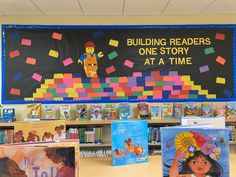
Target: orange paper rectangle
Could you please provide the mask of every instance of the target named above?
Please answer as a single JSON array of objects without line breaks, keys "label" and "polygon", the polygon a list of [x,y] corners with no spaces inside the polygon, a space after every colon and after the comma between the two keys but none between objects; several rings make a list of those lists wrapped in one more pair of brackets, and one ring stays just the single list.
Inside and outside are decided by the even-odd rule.
[{"label": "orange paper rectangle", "polygon": [[62,34],[55,32],[54,32],[52,36],[53,39],[60,40],[62,39]]},{"label": "orange paper rectangle", "polygon": [[28,64],[35,65],[36,63],[36,59],[35,58],[27,57],[26,62]]},{"label": "orange paper rectangle", "polygon": [[11,88],[10,93],[10,94],[15,95],[20,95],[21,90],[16,88]]},{"label": "orange paper rectangle", "polygon": [[10,51],[9,54],[10,58],[14,58],[18,56],[20,56],[19,50],[13,50],[15,51]]},{"label": "orange paper rectangle", "polygon": [[226,61],[223,57],[219,56],[216,58],[216,61],[222,65],[224,65]]}]

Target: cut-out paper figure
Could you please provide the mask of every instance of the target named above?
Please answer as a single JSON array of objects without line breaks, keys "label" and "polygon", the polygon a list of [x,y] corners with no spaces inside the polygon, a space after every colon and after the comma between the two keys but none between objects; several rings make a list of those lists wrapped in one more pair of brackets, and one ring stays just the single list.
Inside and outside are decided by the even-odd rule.
[{"label": "cut-out paper figure", "polygon": [[99,76],[97,74],[98,66],[97,60],[105,55],[101,52],[100,52],[97,54],[94,53],[95,49],[95,43],[91,41],[89,41],[85,43],[85,49],[86,53],[82,54],[78,60],[79,65],[80,64],[84,64],[84,69],[85,73],[88,78],[95,78]]}]

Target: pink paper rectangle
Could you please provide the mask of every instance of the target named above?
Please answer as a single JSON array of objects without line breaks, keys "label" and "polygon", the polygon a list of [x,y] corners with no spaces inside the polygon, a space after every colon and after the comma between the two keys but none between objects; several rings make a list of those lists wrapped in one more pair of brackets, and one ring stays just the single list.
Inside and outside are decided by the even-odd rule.
[{"label": "pink paper rectangle", "polygon": [[130,61],[131,60],[126,59],[124,63],[124,65],[130,68],[133,68],[134,62]]},{"label": "pink paper rectangle", "polygon": [[73,83],[72,82],[68,83],[70,82],[66,83],[66,87],[69,88],[73,88]]},{"label": "pink paper rectangle", "polygon": [[15,95],[20,95],[21,90],[16,88],[11,88],[10,93],[10,94]]},{"label": "pink paper rectangle", "polygon": [[62,82],[67,84],[68,83],[72,83],[73,81],[73,79],[71,78],[65,78],[62,80],[64,81]]},{"label": "pink paper rectangle", "polygon": [[171,93],[172,95],[176,95],[180,94],[180,90],[172,90]]},{"label": "pink paper rectangle", "polygon": [[110,86],[113,87],[119,87],[119,83],[110,83]]},{"label": "pink paper rectangle", "polygon": [[97,93],[100,95],[98,96],[105,97],[107,96],[107,93],[106,92]]},{"label": "pink paper rectangle", "polygon": [[40,74],[36,73],[35,72],[32,76],[32,78],[38,81],[39,82],[41,82],[42,78],[42,76]]},{"label": "pink paper rectangle", "polygon": [[21,44],[27,46],[31,46],[31,40],[29,39],[24,39],[24,37],[21,41]]},{"label": "pink paper rectangle", "polygon": [[134,72],[133,75],[135,77],[141,77],[142,76],[142,72]]},{"label": "pink paper rectangle", "polygon": [[82,93],[80,92],[85,92],[85,88],[76,88],[76,92]]},{"label": "pink paper rectangle", "polygon": [[163,90],[172,90],[172,85],[164,85],[163,88]]},{"label": "pink paper rectangle", "polygon": [[64,66],[67,66],[73,63],[73,60],[70,58],[68,58],[64,60],[63,61]]},{"label": "pink paper rectangle", "polygon": [[56,88],[56,92],[59,93],[66,93],[66,92],[65,88]]}]

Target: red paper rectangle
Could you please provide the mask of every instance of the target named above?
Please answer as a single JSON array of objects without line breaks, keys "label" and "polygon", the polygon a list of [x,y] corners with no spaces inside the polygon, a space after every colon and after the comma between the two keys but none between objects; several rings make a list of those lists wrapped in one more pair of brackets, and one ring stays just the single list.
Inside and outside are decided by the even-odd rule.
[{"label": "red paper rectangle", "polygon": [[60,40],[62,39],[62,34],[55,32],[54,32],[52,36],[53,39]]},{"label": "red paper rectangle", "polygon": [[117,70],[115,68],[114,66],[109,66],[111,67],[107,67],[106,70],[107,74],[109,74]]},{"label": "red paper rectangle", "polygon": [[12,95],[20,95],[21,90],[16,88],[11,88],[10,93]]},{"label": "red paper rectangle", "polygon": [[24,39],[24,37],[21,41],[21,45],[30,46],[31,46],[31,40],[29,39]]},{"label": "red paper rectangle", "polygon": [[216,33],[215,38],[216,39],[221,40],[225,40],[225,34],[220,33]]},{"label": "red paper rectangle", "polygon": [[10,51],[9,54],[10,58],[14,58],[18,56],[20,56],[19,50],[13,50],[15,51]]},{"label": "red paper rectangle", "polygon": [[27,57],[26,62],[28,64],[35,65],[36,63],[36,59],[35,58]]},{"label": "red paper rectangle", "polygon": [[224,65],[226,61],[223,57],[219,56],[216,58],[216,60],[217,62],[223,65]]}]

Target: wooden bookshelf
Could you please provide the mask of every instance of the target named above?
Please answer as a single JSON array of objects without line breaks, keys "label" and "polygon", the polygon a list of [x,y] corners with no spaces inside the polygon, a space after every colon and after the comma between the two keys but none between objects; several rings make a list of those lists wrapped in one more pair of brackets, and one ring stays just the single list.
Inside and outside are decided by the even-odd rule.
[{"label": "wooden bookshelf", "polygon": [[7,122],[5,123],[0,123],[0,127],[14,127],[15,123],[16,122],[8,122],[10,123]]}]

